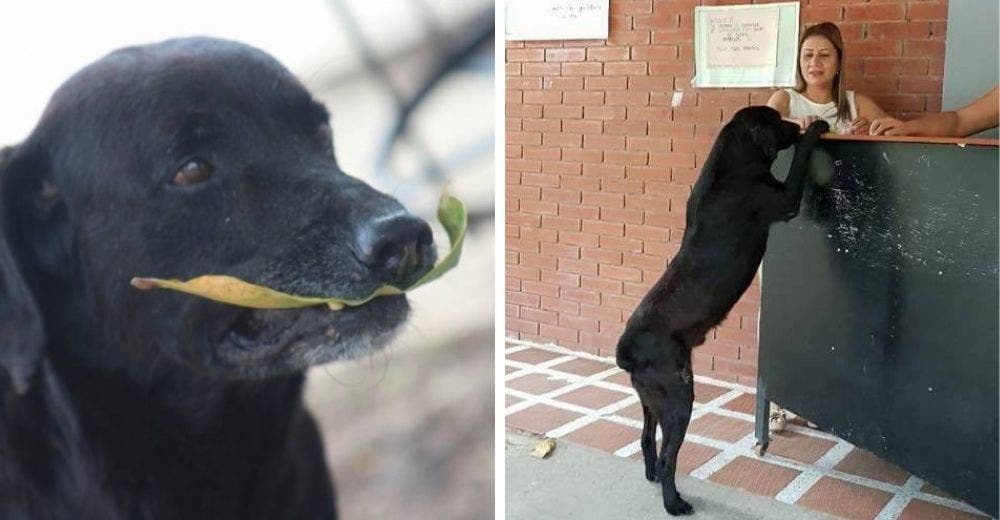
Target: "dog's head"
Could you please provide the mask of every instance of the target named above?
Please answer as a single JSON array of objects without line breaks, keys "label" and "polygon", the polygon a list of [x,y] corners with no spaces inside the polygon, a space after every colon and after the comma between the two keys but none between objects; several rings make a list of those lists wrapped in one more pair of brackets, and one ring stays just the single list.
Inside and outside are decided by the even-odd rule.
[{"label": "dog's head", "polygon": [[299,371],[311,364],[363,355],[386,344],[407,317],[406,296],[380,297],[360,307],[331,312],[325,306],[291,310],[248,310],[168,291],[139,292],[129,285],[134,275],[186,279],[205,274],[226,274],[295,295],[362,298],[384,283],[404,287],[427,271],[436,260],[429,226],[408,213],[396,200],[341,172],[334,156],[327,111],[275,59],[252,47],[223,40],[192,38],[118,50],[77,73],[55,93],[36,129],[23,144],[4,153],[0,170],[0,362],[21,389],[46,346],[69,350],[59,354],[117,369],[148,370],[153,363],[170,363],[215,376],[262,377]]},{"label": "dog's head", "polygon": [[769,163],[773,161],[780,150],[787,148],[798,141],[800,126],[782,119],[779,112],[767,106],[750,106],[740,110],[734,115],[730,124],[734,125],[749,138],[750,143]]}]

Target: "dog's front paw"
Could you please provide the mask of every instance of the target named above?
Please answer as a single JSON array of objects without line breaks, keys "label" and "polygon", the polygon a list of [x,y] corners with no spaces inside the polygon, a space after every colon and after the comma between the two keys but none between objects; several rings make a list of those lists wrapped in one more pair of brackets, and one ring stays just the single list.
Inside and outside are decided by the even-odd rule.
[{"label": "dog's front paw", "polygon": [[645,471],[645,475],[647,480],[650,482],[658,482],[659,480],[657,477],[654,469],[650,467],[647,467]]},{"label": "dog's front paw", "polygon": [[671,516],[692,515],[694,511],[692,506],[678,495],[674,500],[666,504],[665,505],[666,510]]},{"label": "dog's front paw", "polygon": [[825,133],[830,131],[830,127],[828,123],[824,120],[820,119],[811,123],[807,129],[807,131],[814,131],[817,133]]}]

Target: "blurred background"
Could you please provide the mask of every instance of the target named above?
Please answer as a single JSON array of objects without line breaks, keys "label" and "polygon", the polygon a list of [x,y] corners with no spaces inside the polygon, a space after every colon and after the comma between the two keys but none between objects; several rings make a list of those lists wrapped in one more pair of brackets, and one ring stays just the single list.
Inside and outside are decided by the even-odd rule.
[{"label": "blurred background", "polygon": [[[494,509],[494,332],[494,224],[494,97],[493,2],[481,0],[305,0],[293,3],[177,0],[170,2],[5,2],[0,5],[0,71],[0,145],[16,144],[29,134],[53,91],[75,71],[116,48],[181,36],[206,35],[243,41],[271,53],[289,68],[331,112],[337,160],[346,171],[397,197],[414,212],[433,222],[438,195],[445,184],[470,207],[470,226],[461,262],[452,272],[410,295],[413,311],[407,328],[390,349],[366,360],[315,367],[308,375],[306,401],[323,429],[328,462],[337,485],[339,511],[344,519],[406,518],[462,519],[492,517]],[[443,251],[449,242],[440,229],[435,229],[435,240]]]}]

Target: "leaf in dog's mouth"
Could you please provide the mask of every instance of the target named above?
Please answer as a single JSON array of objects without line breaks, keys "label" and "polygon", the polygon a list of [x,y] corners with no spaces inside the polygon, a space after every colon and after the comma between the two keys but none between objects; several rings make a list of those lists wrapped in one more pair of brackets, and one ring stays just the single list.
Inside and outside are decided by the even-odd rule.
[{"label": "leaf in dog's mouth", "polygon": [[467,217],[465,203],[445,192],[441,196],[437,212],[438,218],[449,238],[450,250],[432,269],[409,287],[401,288],[385,284],[366,297],[359,299],[346,299],[335,296],[327,297],[306,297],[287,294],[265,287],[252,284],[231,276],[223,275],[204,275],[185,281],[173,279],[144,278],[138,277],[132,279],[131,284],[142,291],[157,288],[170,289],[233,305],[261,309],[279,309],[296,308],[324,304],[333,310],[339,310],[347,306],[359,306],[379,296],[402,294],[437,279],[456,265],[459,261],[467,227]]}]

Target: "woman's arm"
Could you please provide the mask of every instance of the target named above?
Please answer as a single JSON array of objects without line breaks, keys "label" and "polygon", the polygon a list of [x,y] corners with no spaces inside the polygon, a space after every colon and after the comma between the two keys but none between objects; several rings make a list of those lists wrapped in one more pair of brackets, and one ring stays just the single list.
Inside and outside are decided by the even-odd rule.
[{"label": "woman's arm", "polygon": [[870,132],[871,121],[880,118],[884,118],[889,115],[883,110],[868,96],[861,94],[855,93],[855,101],[857,112],[857,118],[852,121],[852,134],[866,134]]},{"label": "woman's arm", "polygon": [[797,124],[804,129],[808,127],[813,122],[819,119],[817,116],[806,116],[800,119],[790,117],[790,95],[784,90],[778,90],[772,94],[767,103],[768,106],[777,110],[784,120]]}]

